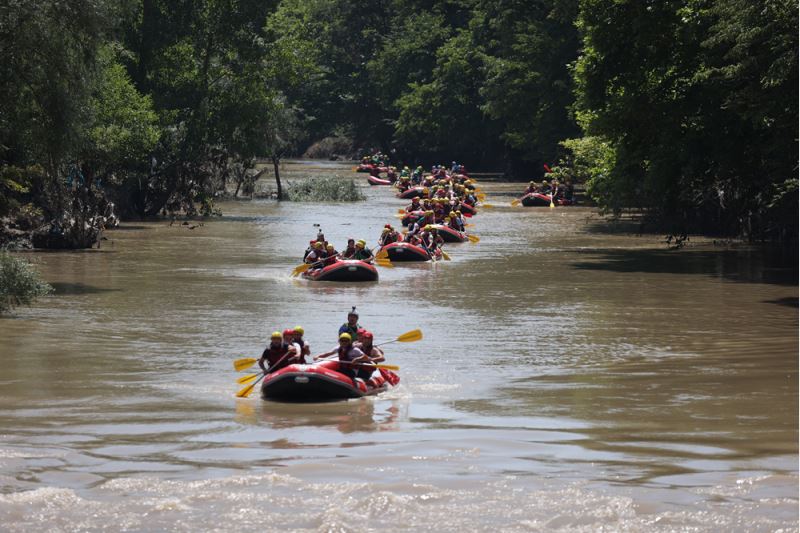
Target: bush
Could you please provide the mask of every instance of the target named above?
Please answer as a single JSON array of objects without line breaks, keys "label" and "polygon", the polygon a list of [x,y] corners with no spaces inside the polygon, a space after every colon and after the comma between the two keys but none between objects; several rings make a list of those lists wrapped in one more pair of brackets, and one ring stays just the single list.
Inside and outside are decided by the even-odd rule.
[{"label": "bush", "polygon": [[352,179],[343,179],[339,177],[312,178],[301,182],[290,182],[283,188],[284,200],[296,202],[348,202],[363,201],[365,197]]},{"label": "bush", "polygon": [[15,258],[5,251],[0,251],[0,314],[4,313],[19,305],[30,305],[35,298],[51,293],[54,289],[41,279],[38,273],[29,262]]}]

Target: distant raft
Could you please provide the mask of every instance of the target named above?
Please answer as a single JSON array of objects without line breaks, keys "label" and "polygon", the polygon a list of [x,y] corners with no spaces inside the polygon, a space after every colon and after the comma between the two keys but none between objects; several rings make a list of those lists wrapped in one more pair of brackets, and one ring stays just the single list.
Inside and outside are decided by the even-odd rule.
[{"label": "distant raft", "polygon": [[[550,205],[551,201],[551,198],[549,194],[537,193],[529,193],[524,196],[520,200],[523,206],[532,207],[546,207]],[[572,205],[573,202],[564,198],[557,198],[552,199],[553,205],[563,206]]]},{"label": "distant raft", "polygon": [[[436,260],[438,257],[433,258],[425,248],[406,242],[394,242],[381,248],[388,254],[388,258],[393,262],[421,262],[428,261],[432,259]],[[436,250],[440,254],[441,250]]]}]

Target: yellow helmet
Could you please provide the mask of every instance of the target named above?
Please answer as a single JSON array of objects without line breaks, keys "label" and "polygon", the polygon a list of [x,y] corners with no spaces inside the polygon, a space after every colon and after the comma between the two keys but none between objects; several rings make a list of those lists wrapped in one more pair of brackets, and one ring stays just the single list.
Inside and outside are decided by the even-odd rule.
[{"label": "yellow helmet", "polygon": [[349,340],[347,341],[352,341],[352,338],[350,334],[348,333],[341,333],[339,336],[339,340],[344,339]]},{"label": "yellow helmet", "polygon": [[323,247],[323,243],[321,242],[315,242],[314,244],[314,248],[318,249]]},{"label": "yellow helmet", "polygon": [[432,229],[432,225],[428,224],[424,227],[425,230],[430,231]]},{"label": "yellow helmet", "polygon": [[295,333],[296,333],[302,336],[303,334],[304,336],[304,328],[300,326],[296,326],[294,329]]},{"label": "yellow helmet", "polygon": [[271,334],[271,339],[275,339],[276,338],[280,339],[282,338],[282,334],[280,332],[276,331]]},{"label": "yellow helmet", "polygon": [[362,239],[357,241],[356,244],[357,247],[365,247],[366,243],[367,242]]}]

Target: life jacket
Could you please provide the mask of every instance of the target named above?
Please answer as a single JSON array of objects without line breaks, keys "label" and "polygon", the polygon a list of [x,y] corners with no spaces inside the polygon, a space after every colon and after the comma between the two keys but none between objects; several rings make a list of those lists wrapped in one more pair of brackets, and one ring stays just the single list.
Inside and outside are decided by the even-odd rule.
[{"label": "life jacket", "polygon": [[326,252],[326,256],[323,260],[322,265],[324,266],[328,266],[333,264],[337,262],[337,255],[335,251],[331,253]]},{"label": "life jacket", "polygon": [[[288,352],[289,348],[289,344],[282,342],[279,347],[273,347],[271,343],[267,347],[262,354],[262,357],[266,359],[268,363],[268,368],[271,368],[277,364]],[[281,363],[280,367],[272,369],[277,370],[288,364],[285,358]]]},{"label": "life jacket", "polygon": [[355,339],[357,336],[357,332],[361,325],[357,324],[355,326],[351,326],[347,323],[344,323],[339,329],[339,335],[346,333],[350,334],[352,339]]}]

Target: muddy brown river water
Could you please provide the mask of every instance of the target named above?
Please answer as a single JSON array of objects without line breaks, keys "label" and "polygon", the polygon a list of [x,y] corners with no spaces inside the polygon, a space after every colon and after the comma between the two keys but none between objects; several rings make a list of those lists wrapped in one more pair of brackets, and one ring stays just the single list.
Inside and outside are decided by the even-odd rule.
[{"label": "muddy brown river water", "polygon": [[[387,187],[369,187],[359,174],[368,202],[330,206],[262,201],[223,203],[224,216],[194,227],[160,222],[127,222],[95,251],[27,253],[57,292],[0,321],[0,531],[240,531],[246,528],[281,531],[798,531],[798,261],[756,248],[716,246],[695,237],[684,250],[667,250],[661,236],[635,234],[603,224],[591,208],[510,208],[518,184],[483,183],[491,205],[471,220],[480,243],[447,245],[452,261],[380,269],[380,282],[360,284],[313,283],[288,276],[319,226],[339,247],[351,236],[375,243],[382,227],[403,204]],[[238,398],[232,359],[258,356],[271,331],[303,324],[314,354],[334,347],[338,328],[353,304],[379,343],[419,327],[425,335],[421,342],[387,345],[387,361],[400,366],[401,385],[378,397],[336,403],[293,405]],[[347,164],[321,164],[350,177]]]}]

